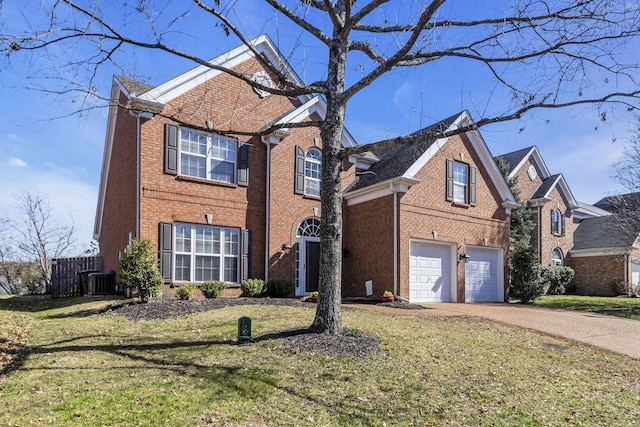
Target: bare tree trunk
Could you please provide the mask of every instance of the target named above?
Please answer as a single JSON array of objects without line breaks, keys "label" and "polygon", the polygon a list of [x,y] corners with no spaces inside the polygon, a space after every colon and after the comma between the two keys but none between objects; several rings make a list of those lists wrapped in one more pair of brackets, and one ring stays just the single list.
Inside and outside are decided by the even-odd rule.
[{"label": "bare tree trunk", "polygon": [[345,67],[347,52],[347,43],[340,34],[334,34],[330,52],[327,84],[329,88],[327,99],[327,114],[320,128],[323,147],[322,169],[323,173],[321,200],[321,251],[318,306],[311,329],[320,333],[338,334],[342,332],[341,299],[342,255],[342,183],[341,179],[342,165],[341,153],[346,103],[344,96]]}]

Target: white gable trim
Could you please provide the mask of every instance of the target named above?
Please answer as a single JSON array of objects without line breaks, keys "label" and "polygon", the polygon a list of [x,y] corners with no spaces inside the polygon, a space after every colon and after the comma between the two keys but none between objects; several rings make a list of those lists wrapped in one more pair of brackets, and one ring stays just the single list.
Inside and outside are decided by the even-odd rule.
[{"label": "white gable trim", "polygon": [[618,247],[616,248],[596,248],[592,249],[572,250],[569,251],[569,255],[576,258],[583,257],[605,256],[620,255],[628,255],[632,253],[634,247]]},{"label": "white gable trim", "polygon": [[568,202],[569,208],[573,210],[579,208],[579,204],[578,203],[573,196],[562,174],[559,174],[557,178],[549,188],[547,192],[541,197],[535,200],[540,200],[540,199],[549,201],[550,200],[549,196],[553,189],[557,186],[559,187],[559,191],[565,196]]},{"label": "white gable trim", "polygon": [[[279,125],[293,123],[299,123],[316,112],[323,120],[326,115],[326,101],[320,96],[316,96],[307,101],[302,105],[292,110],[274,123],[275,125]],[[342,143],[343,147],[353,147],[359,145],[345,127],[342,134]]]},{"label": "white gable trim", "polygon": [[114,77],[112,86],[111,97],[112,102],[109,108],[107,127],[107,132],[105,138],[105,142],[99,189],[96,210],[93,235],[93,239],[98,241],[101,235],[101,231],[104,208],[104,204],[106,195],[107,179],[109,175],[110,163],[112,152],[116,121],[118,109],[118,104],[121,92],[127,93],[123,86]]},{"label": "white gable trim", "polygon": [[532,162],[536,164],[541,172],[540,175],[541,179],[543,180],[551,176],[550,172],[545,163],[536,146],[533,146],[527,154],[522,159],[517,166],[513,168],[511,173],[507,176],[512,179],[515,175],[526,162],[531,157]]},{"label": "white gable trim", "polygon": [[[136,99],[141,102],[165,105],[172,100],[182,95],[224,72],[204,66],[203,64],[160,85],[142,95]],[[297,83],[302,84],[301,80],[285,59],[281,56],[271,40],[267,35],[262,35],[249,42],[259,53],[264,54],[271,63],[288,77]],[[254,57],[254,53],[244,44],[211,60],[210,64],[230,69]],[[310,97],[302,96],[301,103]]]},{"label": "white gable trim", "polygon": [[356,205],[362,203],[373,200],[399,192],[406,193],[410,187],[420,182],[420,180],[411,177],[401,176],[366,187],[345,194],[344,198],[347,202],[348,206]]}]

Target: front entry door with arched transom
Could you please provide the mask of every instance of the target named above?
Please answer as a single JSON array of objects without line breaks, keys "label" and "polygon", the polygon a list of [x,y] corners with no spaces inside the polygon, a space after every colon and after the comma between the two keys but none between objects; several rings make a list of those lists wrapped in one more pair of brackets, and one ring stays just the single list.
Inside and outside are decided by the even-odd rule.
[{"label": "front entry door with arched transom", "polygon": [[297,244],[296,253],[297,262],[296,275],[296,296],[305,295],[318,290],[319,276],[320,250],[320,222],[318,218],[313,217],[305,219],[301,222],[297,230],[296,237]]}]

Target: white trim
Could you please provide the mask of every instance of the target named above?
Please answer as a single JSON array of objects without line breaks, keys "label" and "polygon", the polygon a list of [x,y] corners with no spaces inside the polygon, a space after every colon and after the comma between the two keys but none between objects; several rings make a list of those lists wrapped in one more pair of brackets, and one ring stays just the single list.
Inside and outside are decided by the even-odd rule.
[{"label": "white trim", "polygon": [[617,255],[628,255],[632,253],[634,249],[633,247],[618,247],[616,248],[596,248],[592,249],[570,250],[568,255],[573,258],[584,257],[604,256]]},{"label": "white trim", "polygon": [[400,177],[394,178],[344,194],[343,198],[347,201],[348,206],[356,205],[368,201],[391,195],[395,192],[407,192],[410,187],[420,182],[420,180],[410,177],[402,176]]},{"label": "white trim", "polygon": [[120,93],[124,91],[124,87],[119,83],[117,79],[113,78],[112,82],[111,103],[109,110],[105,140],[98,197],[96,209],[96,215],[94,225],[93,239],[97,241],[100,239],[105,200],[106,196],[107,178],[109,174],[113,145]]},{"label": "white trim", "polygon": [[[204,65],[200,65],[164,83],[136,98],[139,102],[164,105],[213,78],[223,73],[223,71],[216,70]],[[278,51],[267,35],[262,35],[248,42],[259,52],[265,55],[270,62],[284,74],[298,84],[302,84],[301,80]],[[211,60],[208,64],[230,69],[254,57],[253,52],[245,45],[241,45]],[[304,102],[309,96],[301,96],[299,101]]]},{"label": "white trim", "polygon": [[[442,246],[450,247],[450,282],[449,286],[450,290],[450,302],[454,303],[458,301],[457,296],[457,285],[458,281],[457,264],[457,244],[452,242],[448,242],[416,238],[409,238],[409,248],[407,261],[409,265],[409,276],[411,272],[410,261],[412,254],[411,247],[413,243],[422,244]],[[410,277],[409,280],[409,293],[411,292],[410,285]]]},{"label": "white trim", "polygon": [[540,177],[542,181],[552,175],[550,173],[545,163],[536,146],[533,146],[529,151],[522,159],[512,170],[508,177],[512,178],[526,162],[530,157],[534,157],[532,159],[536,164],[541,171]]},{"label": "white trim", "polygon": [[[450,138],[439,138],[410,166],[404,174],[404,176],[413,178],[428,162],[440,149]],[[449,128],[447,131],[451,129]]]},{"label": "white trim", "polygon": [[[323,120],[326,116],[326,101],[320,96],[316,96],[308,100],[298,107],[290,111],[272,124],[275,125],[279,125],[293,123],[299,123],[309,117],[314,113],[318,114]],[[346,128],[343,128],[341,140],[343,147],[356,147],[358,144]],[[265,129],[270,126],[266,126],[262,128]]]}]

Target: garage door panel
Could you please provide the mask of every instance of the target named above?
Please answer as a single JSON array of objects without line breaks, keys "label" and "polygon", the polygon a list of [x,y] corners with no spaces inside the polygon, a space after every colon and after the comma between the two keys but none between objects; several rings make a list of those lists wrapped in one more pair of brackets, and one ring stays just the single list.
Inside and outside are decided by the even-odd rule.
[{"label": "garage door panel", "polygon": [[450,301],[451,267],[451,247],[444,245],[437,245],[426,243],[413,242],[410,246],[410,300],[413,302],[445,302]]},{"label": "garage door panel", "polygon": [[640,282],[640,264],[633,263],[632,266],[632,284],[637,286]]},{"label": "garage door panel", "polygon": [[469,258],[465,265],[465,300],[469,302],[494,302],[499,300],[498,288],[500,285],[500,276],[498,270],[500,250],[494,249],[488,249],[468,248],[467,253]]}]

